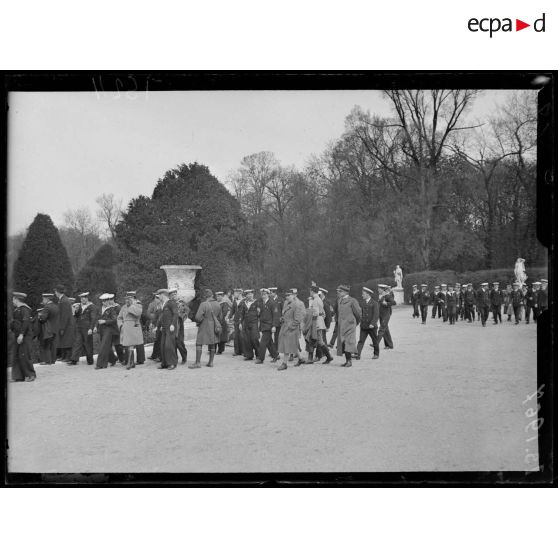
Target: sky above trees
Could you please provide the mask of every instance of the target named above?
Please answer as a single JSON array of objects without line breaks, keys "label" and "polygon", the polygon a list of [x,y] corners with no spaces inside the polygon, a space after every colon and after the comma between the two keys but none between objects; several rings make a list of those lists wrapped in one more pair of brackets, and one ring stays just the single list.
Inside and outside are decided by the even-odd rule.
[{"label": "sky above trees", "polygon": [[[139,194],[150,195],[158,179],[170,168],[182,163],[198,162],[205,165],[224,185],[244,156],[263,151],[271,151],[283,165],[303,167],[312,155],[318,155],[343,133],[346,118],[356,104],[380,116],[391,115],[389,102],[377,91],[233,91],[227,92],[152,92],[132,98],[111,93],[14,93],[9,99],[8,212],[8,235],[22,232],[39,212],[49,214],[57,226],[64,226],[64,213],[71,209],[86,207],[94,214],[98,208],[96,200],[102,193],[113,193],[126,204]],[[506,91],[484,91],[474,102],[466,119],[486,118],[506,95]]]}]

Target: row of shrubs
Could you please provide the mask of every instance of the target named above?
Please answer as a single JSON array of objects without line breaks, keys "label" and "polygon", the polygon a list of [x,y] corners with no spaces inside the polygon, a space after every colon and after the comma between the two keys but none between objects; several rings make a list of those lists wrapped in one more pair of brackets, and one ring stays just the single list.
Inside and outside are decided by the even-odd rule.
[{"label": "row of shrubs", "polygon": [[[433,289],[435,285],[461,283],[472,283],[475,289],[480,287],[480,283],[485,282],[491,283],[498,282],[503,289],[507,284],[511,284],[515,279],[513,269],[492,269],[475,271],[457,272],[450,270],[431,270],[407,274],[403,278],[402,284],[406,303],[411,299],[412,285],[416,284],[419,286],[424,283],[428,285],[429,290]],[[372,279],[351,286],[351,296],[360,297],[363,286],[372,289],[377,295],[377,285],[383,283],[391,286],[396,285],[393,276]],[[542,278],[547,278],[547,267],[533,267],[525,270],[528,276],[527,283],[538,281]]]}]

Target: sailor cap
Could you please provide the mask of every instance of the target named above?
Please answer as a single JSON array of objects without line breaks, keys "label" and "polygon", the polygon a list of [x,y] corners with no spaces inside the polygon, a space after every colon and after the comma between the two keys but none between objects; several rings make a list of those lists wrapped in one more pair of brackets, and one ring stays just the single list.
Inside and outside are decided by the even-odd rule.
[{"label": "sailor cap", "polygon": [[362,287],[362,291],[367,292],[371,294],[373,294],[374,291],[373,290],[366,287]]},{"label": "sailor cap", "polygon": [[125,295],[125,297],[130,297],[134,298],[136,295],[136,291],[127,291]]},{"label": "sailor cap", "polygon": [[245,291],[244,289],[244,294],[254,293],[254,290],[252,289],[246,289]]},{"label": "sailor cap", "polygon": [[541,279],[541,283],[548,283],[548,280],[546,279]]},{"label": "sailor cap", "polygon": [[427,287],[428,285],[423,283],[422,285],[421,283],[421,287]]},{"label": "sailor cap", "polygon": [[15,297],[19,299],[24,299],[27,297],[27,293],[17,292],[14,291],[13,293],[13,297]]},{"label": "sailor cap", "polygon": [[480,284],[482,285],[480,286],[488,286],[488,282],[484,282]]},{"label": "sailor cap", "polygon": [[260,291],[263,295],[263,293],[270,294],[270,290],[267,288],[263,288],[261,289],[260,290]]},{"label": "sailor cap", "polygon": [[78,295],[80,298],[83,297],[89,297],[90,293],[88,292],[83,292]]},{"label": "sailor cap", "polygon": [[100,301],[101,300],[107,300],[112,299],[114,298],[114,294],[106,293],[104,293],[99,296]]},{"label": "sailor cap", "polygon": [[328,294],[329,291],[323,288],[319,288],[319,291],[323,293],[324,294]]},{"label": "sailor cap", "polygon": [[214,295],[222,295],[220,296],[224,295],[224,292],[223,291],[218,291],[214,293],[216,294]]},{"label": "sailor cap", "polygon": [[383,289],[388,289],[389,287],[388,285],[384,284],[378,284],[378,288]]},{"label": "sailor cap", "polygon": [[279,289],[276,287],[270,287],[267,289],[271,292],[275,292]]},{"label": "sailor cap", "polygon": [[349,286],[344,284],[341,284],[337,286],[336,290],[338,290],[346,292],[350,292],[350,288]]},{"label": "sailor cap", "polygon": [[177,293],[178,291],[178,289],[176,288],[171,288],[173,289],[169,289],[168,292],[170,294]]},{"label": "sailor cap", "polygon": [[42,293],[42,295],[40,296],[50,298],[54,298],[54,294],[52,293]]}]

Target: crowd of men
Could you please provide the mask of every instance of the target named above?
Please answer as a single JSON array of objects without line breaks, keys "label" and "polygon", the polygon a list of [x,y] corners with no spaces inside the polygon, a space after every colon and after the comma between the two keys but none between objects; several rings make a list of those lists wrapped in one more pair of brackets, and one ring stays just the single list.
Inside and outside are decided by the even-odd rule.
[{"label": "crowd of men", "polygon": [[[154,337],[153,350],[150,359],[159,363],[158,368],[172,370],[177,367],[179,354],[183,365],[188,360],[184,339],[184,323],[189,318],[198,325],[195,362],[189,368],[199,368],[203,345],[207,345],[209,354],[208,366],[212,367],[215,355],[223,355],[227,346],[231,348],[232,356],[241,356],[247,361],[263,364],[268,353],[272,363],[282,360],[278,368],[284,371],[293,360],[295,366],[320,362],[327,365],[335,359],[329,350],[337,344],[337,355],[346,357],[342,366],[351,367],[353,358],[360,359],[365,340],[370,335],[374,349],[374,359],[379,358],[381,339],[386,349],[394,348],[388,325],[394,298],[388,285],[379,285],[379,297],[375,298],[371,289],[363,288],[361,303],[349,295],[350,287],[339,284],[335,304],[327,300],[328,291],[312,283],[307,305],[299,299],[297,289],[289,289],[282,298],[274,287],[260,289],[257,297],[253,289],[236,289],[228,293],[204,291],[203,300],[195,313],[179,298],[176,289],[159,289],[145,310],[135,291],[127,291],[123,305],[116,304],[114,293],[105,293],[100,296],[100,308],[91,302],[89,292],[81,292],[75,299],[67,296],[63,285],[59,285],[51,292],[42,293],[42,306],[34,311],[26,303],[27,294],[20,292],[13,292],[14,309],[10,328],[14,338],[12,369],[13,381],[33,381],[36,377],[33,362],[32,339],[37,338],[39,346],[39,365],[52,365],[58,360],[75,367],[84,355],[86,363],[100,370],[119,363],[130,369],[145,362],[144,331],[142,324],[147,319]],[[98,355],[94,362],[93,341],[95,333],[99,336]],[[325,334],[336,321],[332,337],[328,342]],[[360,340],[356,340],[356,329],[360,324]]]},{"label": "crowd of men", "polygon": [[[26,293],[13,292],[13,318],[10,325],[14,340],[12,375],[13,381],[32,381],[36,378],[32,354],[32,339],[39,339],[40,365],[52,364],[59,360],[75,367],[85,355],[87,364],[101,370],[119,363],[130,369],[145,362],[144,333],[145,317],[154,336],[153,350],[150,359],[159,363],[158,368],[172,370],[178,366],[178,354],[183,365],[188,360],[184,339],[184,322],[189,319],[197,323],[196,356],[189,368],[201,368],[202,347],[206,345],[210,356],[206,366],[213,367],[215,355],[222,355],[229,346],[233,356],[262,365],[268,353],[272,363],[281,362],[278,369],[285,370],[291,361],[296,366],[318,363],[329,365],[334,359],[330,349],[336,348],[336,355],[345,359],[340,366],[351,367],[353,359],[359,360],[368,336],[372,342],[374,360],[380,358],[380,343],[387,350],[395,348],[388,325],[395,302],[391,286],[379,283],[377,293],[363,286],[360,301],[350,296],[350,287],[344,284],[338,285],[334,304],[328,300],[328,291],[312,282],[306,305],[300,298],[297,289],[288,289],[281,298],[276,287],[261,288],[258,294],[252,289],[235,289],[229,292],[205,290],[202,294],[202,301],[195,312],[179,297],[176,289],[158,289],[145,310],[135,291],[127,291],[123,305],[116,304],[114,293],[105,293],[100,296],[101,307],[97,308],[89,299],[89,291],[78,294],[79,302],[65,295],[64,285],[59,285],[51,292],[43,293],[41,307],[34,311],[26,304]],[[501,291],[498,283],[482,283],[477,291],[471,285],[439,285],[431,293],[426,284],[414,285],[410,301],[413,307],[413,318],[421,317],[421,323],[425,324],[430,313],[452,326],[459,320],[471,323],[479,320],[485,327],[491,311],[495,325],[502,322],[502,313],[517,325],[524,318],[527,324],[548,307],[548,282],[544,279],[529,286],[516,283]],[[94,363],[93,337],[97,333],[99,337],[98,356]],[[334,321],[334,329],[329,342],[326,335]]]},{"label": "crowd of men", "polygon": [[540,313],[548,308],[548,282],[545,278],[528,285],[516,282],[508,284],[504,290],[500,289],[499,282],[493,282],[490,289],[487,282],[481,283],[480,288],[475,291],[472,284],[437,285],[431,293],[426,284],[412,286],[412,293],[410,302],[413,306],[413,318],[421,317],[421,323],[425,325],[431,305],[431,318],[441,318],[450,325],[454,325],[459,319],[471,323],[478,321],[485,327],[491,312],[494,324],[502,323],[502,312],[507,316],[507,320],[517,325],[524,319],[526,324],[530,323],[531,316],[535,323]]}]

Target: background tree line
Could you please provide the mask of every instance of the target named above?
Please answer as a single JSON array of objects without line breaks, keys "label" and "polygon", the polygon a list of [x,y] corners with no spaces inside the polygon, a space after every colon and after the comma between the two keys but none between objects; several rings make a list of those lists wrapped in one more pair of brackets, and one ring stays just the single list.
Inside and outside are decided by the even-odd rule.
[{"label": "background tree line", "polygon": [[[56,233],[69,261],[67,288],[121,293],[134,288],[147,300],[153,290],[167,283],[161,264],[200,264],[203,268],[196,281],[196,288],[226,289],[241,286],[305,286],[313,279],[330,288],[340,281],[358,284],[380,277],[391,277],[395,264],[402,265],[405,275],[432,270],[451,270],[459,274],[477,270],[511,268],[518,256],[524,257],[528,268],[546,266],[546,253],[536,240],[536,98],[531,92],[515,93],[484,122],[466,120],[467,112],[478,92],[465,90],[385,91],[393,116],[381,117],[355,107],[345,119],[345,132],[321,154],[312,156],[303,169],[281,165],[273,153],[265,151],[245,156],[227,179],[228,189],[201,163],[183,164],[169,170],[158,181],[151,196],[142,195],[131,200],[126,208],[111,194],[99,196],[96,219],[86,207],[66,212],[64,226]],[[8,265],[12,268],[17,253],[26,266],[45,270],[38,255],[45,251],[30,244],[42,243],[40,228],[57,229],[41,217],[33,242],[27,242],[30,234],[11,237]],[[18,266],[14,288],[28,288],[22,264]],[[53,288],[43,277],[40,289]]]}]

